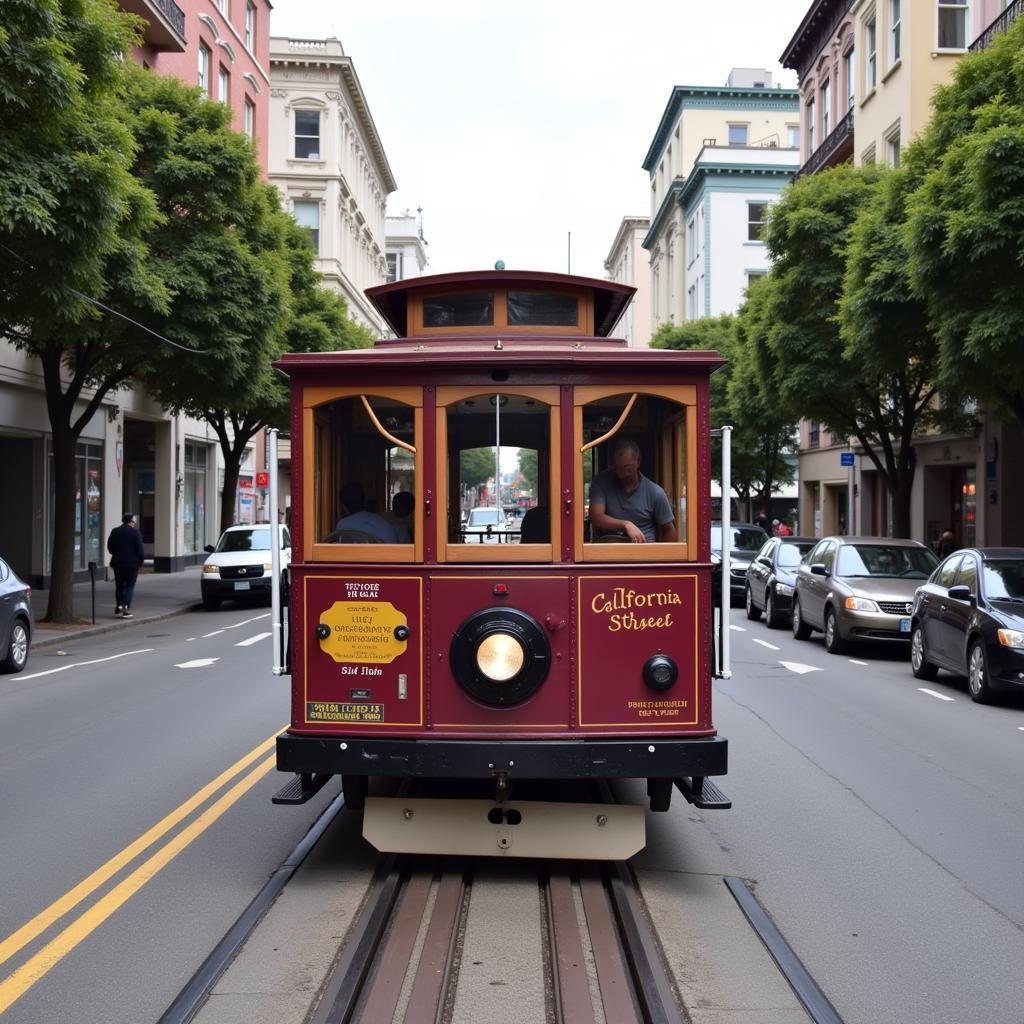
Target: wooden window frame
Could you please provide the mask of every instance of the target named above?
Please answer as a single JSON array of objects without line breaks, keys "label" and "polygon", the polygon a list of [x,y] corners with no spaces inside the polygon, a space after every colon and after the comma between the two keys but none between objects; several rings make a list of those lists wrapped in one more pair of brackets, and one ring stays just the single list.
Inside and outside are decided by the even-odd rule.
[{"label": "wooden window frame", "polygon": [[[423,443],[423,390],[420,386],[375,386],[346,387],[306,387],[303,393],[303,557],[305,562],[369,562],[410,563],[423,561],[425,519],[424,512],[425,486],[422,457]],[[413,408],[415,452],[413,456],[415,483],[414,540],[411,544],[348,544],[316,542],[316,500],[329,506],[336,496],[316,490],[319,483],[315,475],[316,443],[315,409],[340,399],[357,398],[361,395],[374,396],[400,402]]]},{"label": "wooden window frame", "polygon": [[[690,561],[699,548],[697,534],[699,515],[695,503],[697,493],[697,389],[695,385],[641,386],[624,383],[615,385],[577,386],[574,393],[574,436],[573,443],[575,484],[577,499],[573,521],[575,562],[641,562]],[[594,543],[584,541],[583,462],[580,450],[583,444],[583,411],[585,406],[604,398],[633,394],[661,398],[676,404],[685,410],[686,448],[685,458],[686,468],[685,479],[687,506],[685,538],[671,543],[658,542],[646,544],[620,543]],[[664,473],[667,459],[674,460],[674,452],[660,451],[658,469]],[[681,418],[682,414],[665,424],[665,429],[673,430]],[[679,515],[679,508],[674,506],[673,512]]]},{"label": "wooden window frame", "polygon": [[[437,497],[436,540],[437,562],[442,563],[467,564],[556,562],[561,548],[562,517],[558,515],[561,473],[560,466],[560,390],[558,385],[535,387],[471,385],[438,387],[436,397],[436,489]],[[533,399],[549,408],[549,460],[551,469],[549,501],[551,534],[550,542],[545,544],[484,544],[448,543],[448,446],[447,413],[451,404],[470,398],[501,394]]]}]

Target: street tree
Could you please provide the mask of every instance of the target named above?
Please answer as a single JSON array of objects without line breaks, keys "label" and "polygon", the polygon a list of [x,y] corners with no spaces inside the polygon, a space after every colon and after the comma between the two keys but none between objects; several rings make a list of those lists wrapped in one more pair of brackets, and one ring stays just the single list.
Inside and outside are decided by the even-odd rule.
[{"label": "street tree", "polygon": [[154,346],[140,372],[147,391],[173,412],[184,412],[207,421],[217,436],[224,464],[220,519],[222,530],[233,522],[239,472],[247,446],[263,425],[287,426],[287,388],[272,371],[271,361],[285,350],[312,351],[344,347],[363,340],[347,318],[343,301],[323,288],[313,266],[314,255],[306,233],[282,210],[277,189],[262,182],[253,144],[245,135],[232,129],[230,107],[204,99],[199,90],[174,79],[137,71],[131,76],[128,103],[139,148],[134,170],[155,194],[164,217],[149,237],[155,270],[163,278],[171,298],[159,330],[172,344]]},{"label": "street tree", "polygon": [[914,293],[909,271],[909,257],[905,228],[906,202],[919,176],[911,165],[885,173],[872,196],[862,207],[850,233],[846,254],[846,273],[840,307],[840,328],[843,365],[858,368],[860,393],[844,426],[846,435],[855,437],[885,479],[893,496],[893,528],[898,536],[910,536],[910,496],[915,474],[914,437],[932,430],[958,432],[974,429],[973,419],[962,411],[953,389],[940,396],[937,367],[938,350],[925,303]]},{"label": "street tree", "polygon": [[134,297],[134,308],[152,314],[166,307],[167,295],[162,280],[150,270],[144,236],[160,219],[152,194],[130,173],[136,149],[121,100],[128,51],[138,38],[139,20],[122,14],[113,0],[7,0],[0,23],[0,335],[39,361],[50,425],[53,478],[53,531],[47,621],[71,622],[76,500],[75,458],[78,439],[109,393],[130,381],[145,346],[137,333],[98,331],[109,318],[99,304],[110,298],[112,280]]},{"label": "street tree", "polygon": [[[795,414],[821,422],[834,436],[857,441],[887,485],[893,501],[893,529],[898,536],[909,536],[911,490],[915,466],[911,438],[928,421],[930,404],[927,359],[921,356],[927,341],[914,326],[914,310],[905,308],[906,280],[899,280],[899,250],[889,226],[899,219],[899,181],[880,187],[884,168],[842,166],[799,179],[773,208],[766,235],[775,279],[765,310],[768,323],[767,351],[772,361],[764,367],[782,403]],[[841,330],[841,313],[848,261],[852,261],[851,282],[854,292],[847,305],[846,335]],[[882,327],[887,310],[902,327],[887,336]]]},{"label": "street tree", "polygon": [[[792,469],[784,457],[785,452],[791,449],[795,423],[792,417],[781,415],[759,396],[757,373],[747,371],[738,317],[728,314],[717,317],[705,317],[676,324],[670,322],[661,325],[652,339],[652,347],[686,350],[710,350],[718,352],[730,362],[711,377],[711,422],[714,430],[728,424],[734,427],[731,442],[731,487],[750,513],[755,494],[766,506],[773,491],[792,480]],[[721,442],[716,439],[713,445],[713,474],[720,483]]]},{"label": "street tree", "polygon": [[1024,17],[987,48],[964,56],[957,64],[952,83],[936,91],[933,120],[920,139],[911,146],[909,155],[927,168],[907,205],[907,231],[914,284],[927,303],[931,326],[940,344],[937,367],[944,388],[960,389],[1024,422],[1024,290],[1021,286],[1021,263],[1024,243]]}]

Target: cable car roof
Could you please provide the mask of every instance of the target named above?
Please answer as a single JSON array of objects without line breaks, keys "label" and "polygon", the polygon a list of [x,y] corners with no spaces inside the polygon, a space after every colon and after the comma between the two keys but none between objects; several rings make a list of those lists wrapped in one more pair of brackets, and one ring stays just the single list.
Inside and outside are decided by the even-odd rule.
[{"label": "cable car roof", "polygon": [[497,288],[536,287],[567,287],[589,291],[593,302],[595,335],[602,337],[608,336],[636,291],[634,287],[610,281],[566,274],[506,269],[462,272],[406,279],[366,289],[365,293],[397,336],[401,338],[408,334],[407,314],[409,294],[419,291],[431,291],[441,288],[463,289],[467,286],[492,286]]}]

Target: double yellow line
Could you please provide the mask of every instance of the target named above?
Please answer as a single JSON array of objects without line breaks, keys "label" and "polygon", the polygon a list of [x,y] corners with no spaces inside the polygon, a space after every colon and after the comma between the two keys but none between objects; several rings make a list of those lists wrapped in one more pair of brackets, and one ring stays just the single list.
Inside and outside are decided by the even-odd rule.
[{"label": "double yellow line", "polygon": [[[190,844],[201,835],[275,766],[275,754],[261,761],[194,820],[79,916],[14,972],[0,982],[0,1015],[4,1012]],[[275,745],[278,730],[143,834],[0,943],[0,964],[4,963],[68,913],[112,877],[189,816],[233,777],[250,766]]]}]

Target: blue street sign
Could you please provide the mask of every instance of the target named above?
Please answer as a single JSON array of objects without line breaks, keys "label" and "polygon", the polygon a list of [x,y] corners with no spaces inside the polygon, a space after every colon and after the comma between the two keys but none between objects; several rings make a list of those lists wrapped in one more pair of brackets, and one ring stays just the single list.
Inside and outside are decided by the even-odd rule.
[{"label": "blue street sign", "polygon": [[841,452],[841,467],[852,467],[855,463],[855,453],[851,452]]}]

